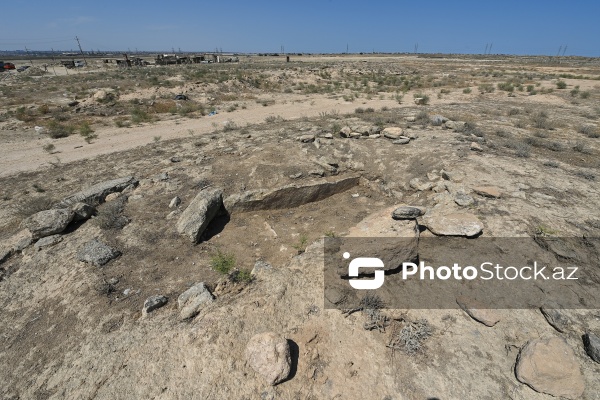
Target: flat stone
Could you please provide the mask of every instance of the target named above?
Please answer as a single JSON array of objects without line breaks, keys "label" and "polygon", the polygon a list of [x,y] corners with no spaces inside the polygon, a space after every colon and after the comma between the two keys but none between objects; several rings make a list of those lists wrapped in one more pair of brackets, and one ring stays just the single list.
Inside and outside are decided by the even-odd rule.
[{"label": "flat stone", "polygon": [[39,212],[29,217],[23,221],[23,225],[30,231],[34,240],[37,239],[59,233],[65,230],[69,223],[73,220],[74,212],[69,209],[53,209]]},{"label": "flat stone", "polygon": [[475,142],[471,142],[470,146],[470,150],[479,152],[483,152],[484,149],[483,148],[479,143]]},{"label": "flat stone", "polygon": [[45,247],[49,247],[54,245],[63,241],[63,236],[61,235],[56,234],[39,239],[34,245],[34,248],[39,251],[40,250]]},{"label": "flat stone", "polygon": [[223,207],[222,189],[204,189],[198,193],[194,199],[183,212],[178,220],[176,228],[179,233],[188,237],[192,243],[198,243],[202,235],[212,220],[219,212]]},{"label": "flat stone", "polygon": [[386,127],[382,132],[383,136],[389,139],[393,140],[398,139],[402,136],[404,132],[402,128],[398,127]]},{"label": "flat stone", "polygon": [[458,305],[472,318],[477,321],[489,327],[493,326],[500,321],[500,315],[497,310],[491,309],[487,306],[480,302],[463,296],[456,299]]},{"label": "flat stone", "polygon": [[162,307],[168,303],[168,298],[162,295],[155,295],[149,297],[145,300],[142,312],[143,316],[145,316],[149,313],[157,309]]},{"label": "flat stone", "polygon": [[462,236],[471,237],[479,235],[483,230],[483,225],[479,219],[473,214],[455,212],[447,214],[439,211],[435,211],[424,216],[422,223],[424,225],[434,234],[442,236]]},{"label": "flat stone", "polygon": [[196,284],[181,294],[178,298],[178,308],[180,311],[180,319],[183,320],[196,316],[200,311],[203,305],[211,303],[214,301],[214,297],[205,285],[203,281]]},{"label": "flat stone", "polygon": [[314,142],[315,140],[315,135],[309,134],[305,135],[302,135],[296,139],[302,143],[307,143]]},{"label": "flat stone", "polygon": [[592,333],[588,333],[584,334],[583,337],[584,348],[586,352],[590,357],[593,360],[598,363],[600,363],[600,337]]},{"label": "flat stone", "polygon": [[422,209],[418,207],[408,206],[401,206],[397,208],[392,212],[392,218],[398,220],[415,219],[420,216],[424,213]]},{"label": "flat stone", "polygon": [[121,255],[120,251],[105,244],[96,239],[94,239],[84,244],[77,254],[77,260],[84,262],[89,263],[95,266],[102,266]]},{"label": "flat stone", "polygon": [[276,209],[291,208],[324,199],[338,193],[344,192],[359,185],[359,177],[354,176],[352,177],[329,181],[314,182],[303,185],[293,184],[271,190],[256,190],[230,196],[225,201],[225,207],[229,213],[240,211],[250,211]]},{"label": "flat stone", "polygon": [[402,136],[392,141],[392,144],[401,144],[399,145],[407,144],[410,142],[410,138]]},{"label": "flat stone", "polygon": [[541,312],[549,324],[555,329],[559,332],[564,333],[572,323],[570,318],[564,314],[564,312],[558,304],[554,303],[548,303],[550,304],[545,304],[540,307]]},{"label": "flat stone", "polygon": [[466,123],[462,121],[447,121],[444,123],[444,127],[447,129],[459,131],[464,129],[466,125]]},{"label": "flat stone", "polygon": [[572,349],[563,338],[538,339],[530,341],[522,348],[517,359],[515,370],[516,376],[519,381],[529,386],[536,391],[558,397],[563,397],[569,399],[578,399],[583,395],[585,388],[585,383],[581,373],[579,364]]},{"label": "flat stone", "polygon": [[420,191],[424,191],[432,189],[434,185],[432,182],[423,182],[418,178],[414,178],[409,181],[410,188],[411,187],[416,190]]},{"label": "flat stone", "polygon": [[463,193],[457,193],[454,198],[455,203],[460,206],[465,207],[467,207],[473,204],[474,204],[474,199],[470,196]]},{"label": "flat stone", "polygon": [[485,197],[494,198],[500,198],[502,195],[501,191],[496,187],[494,186],[478,186],[473,188],[473,191],[478,194]]},{"label": "flat stone", "polygon": [[111,193],[120,192],[127,188],[130,184],[135,186],[138,184],[138,180],[131,176],[130,176],[120,178],[102,182],[67,197],[58,204],[58,207],[69,207],[76,203],[81,202],[96,206],[105,201],[106,196]]},{"label": "flat stone", "polygon": [[289,376],[291,369],[291,357],[290,348],[287,340],[283,337],[273,332],[266,332],[253,336],[248,342],[245,353],[245,358],[252,369],[258,374],[263,377],[269,385],[275,385],[283,381]]},{"label": "flat stone", "polygon": [[257,261],[254,266],[251,272],[252,275],[259,275],[266,272],[271,272],[273,269],[272,265],[264,261]]}]

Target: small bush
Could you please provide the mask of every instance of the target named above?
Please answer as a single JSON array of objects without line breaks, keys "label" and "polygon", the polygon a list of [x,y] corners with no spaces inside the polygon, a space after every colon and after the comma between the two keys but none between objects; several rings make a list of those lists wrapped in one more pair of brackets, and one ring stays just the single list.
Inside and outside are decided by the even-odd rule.
[{"label": "small bush", "polygon": [[590,92],[588,91],[584,91],[580,93],[580,98],[585,99],[589,98],[590,96]]},{"label": "small bush", "polygon": [[596,138],[600,137],[600,134],[596,131],[596,127],[593,125],[583,125],[578,128],[578,132],[590,138]]},{"label": "small bush", "polygon": [[111,230],[109,229],[119,230],[126,226],[129,222],[128,218],[122,215],[126,200],[126,196],[122,196],[117,199],[105,203],[98,207],[97,215],[93,221],[99,227],[104,230]]},{"label": "small bush", "polygon": [[430,99],[429,96],[421,93],[417,93],[412,96],[415,98],[420,98],[422,99],[420,104],[422,105],[426,105],[429,104]]},{"label": "small bush", "polygon": [[472,89],[468,87],[468,88],[463,89],[462,93],[463,92],[465,94],[470,94],[472,91]]},{"label": "small bush", "polygon": [[515,150],[515,155],[518,157],[525,158],[529,158],[530,156],[530,147],[528,144],[524,143],[517,143]]},{"label": "small bush", "polygon": [[550,160],[543,162],[543,165],[552,168],[557,168],[559,167],[559,163],[555,161],[551,160]]},{"label": "small bush", "polygon": [[554,125],[553,122],[548,119],[546,113],[542,111],[533,115],[532,119],[533,125],[536,128],[541,129],[550,130],[554,129]]},{"label": "small bush", "polygon": [[60,138],[66,137],[74,133],[76,126],[69,124],[62,124],[58,122],[54,121],[50,121],[47,125],[47,130],[50,137],[55,139]]},{"label": "small bush", "polygon": [[224,275],[229,274],[231,270],[235,267],[236,262],[234,254],[224,253],[219,250],[211,259],[210,264],[213,269],[218,272]]},{"label": "small bush", "polygon": [[567,85],[565,81],[559,80],[556,84],[557,88],[560,89],[566,89]]},{"label": "small bush", "polygon": [[47,153],[51,154],[53,153],[55,149],[55,145],[51,143],[48,144],[42,147],[44,151],[49,152]]},{"label": "small bush", "polygon": [[517,115],[520,113],[520,109],[516,108],[511,108],[508,112],[509,117],[510,116]]},{"label": "small bush", "polygon": [[483,84],[480,84],[478,88],[481,93],[491,93],[495,91],[495,87],[491,84],[487,83]]},{"label": "small bush", "polygon": [[394,332],[387,347],[394,349],[402,350],[409,355],[414,354],[421,350],[424,341],[425,341],[433,334],[433,330],[426,319],[422,319],[416,321],[407,323],[399,332]]},{"label": "small bush", "polygon": [[135,107],[131,112],[131,122],[135,124],[143,123],[144,122],[148,122],[152,120],[152,117],[145,111],[137,107]]},{"label": "small bush", "polygon": [[223,131],[226,132],[234,131],[234,130],[238,129],[238,126],[232,121],[226,121],[223,127]]},{"label": "small bush", "polygon": [[13,209],[15,214],[20,217],[25,218],[42,211],[48,210],[54,207],[55,201],[48,197],[43,196],[41,197],[37,197],[20,202],[15,205]]},{"label": "small bush", "polygon": [[514,86],[509,82],[505,82],[501,83],[498,83],[497,85],[498,89],[512,93],[514,90]]},{"label": "small bush", "polygon": [[578,142],[573,146],[573,150],[584,154],[590,154],[591,152],[591,150],[582,142]]},{"label": "small bush", "polygon": [[596,180],[595,179],[595,175],[592,173],[584,171],[577,171],[575,174],[575,175],[587,180],[592,181]]}]

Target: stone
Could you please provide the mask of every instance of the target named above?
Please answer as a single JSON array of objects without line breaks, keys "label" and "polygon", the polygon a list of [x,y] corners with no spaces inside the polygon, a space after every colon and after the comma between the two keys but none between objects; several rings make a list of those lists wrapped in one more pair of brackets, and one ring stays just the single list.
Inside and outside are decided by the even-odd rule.
[{"label": "stone", "polygon": [[459,131],[463,130],[466,126],[466,123],[461,121],[446,121],[444,124],[444,128],[452,130]]},{"label": "stone", "polygon": [[144,303],[142,311],[142,315],[145,316],[149,313],[157,309],[162,307],[168,303],[168,298],[162,295],[155,295],[147,298]]},{"label": "stone", "polygon": [[104,101],[107,97],[108,93],[104,90],[98,90],[92,95],[93,99],[99,102],[100,102]]},{"label": "stone", "polygon": [[407,144],[410,142],[410,138],[402,136],[397,139],[392,141],[392,144],[401,144],[399,145]]},{"label": "stone", "polygon": [[310,143],[315,141],[315,135],[311,134],[306,134],[308,135],[302,135],[296,139],[302,143]]},{"label": "stone", "polygon": [[545,304],[540,307],[541,312],[549,324],[555,329],[559,332],[564,333],[572,323],[569,317],[566,316],[561,308],[558,304],[554,303],[548,303],[550,304]]},{"label": "stone", "polygon": [[170,201],[169,206],[169,208],[174,208],[178,207],[181,203],[181,199],[177,196],[176,196]]},{"label": "stone", "polygon": [[39,239],[34,245],[34,248],[39,251],[40,250],[45,247],[49,247],[54,245],[63,241],[63,236],[56,234]]},{"label": "stone", "polygon": [[547,339],[538,339],[530,341],[522,348],[517,359],[515,370],[516,376],[519,381],[529,386],[536,391],[558,397],[563,397],[569,399],[576,399],[581,397],[585,389],[585,383],[576,357],[571,347],[561,338],[554,337]]},{"label": "stone", "polygon": [[421,182],[419,178],[414,178],[409,181],[410,188],[411,187],[416,190],[420,191],[424,191],[429,190],[433,187],[433,183],[429,182],[425,182],[425,183]]},{"label": "stone", "polygon": [[473,188],[473,191],[478,194],[485,197],[492,198],[500,198],[502,195],[501,191],[496,187],[494,186],[478,186]]},{"label": "stone", "polygon": [[354,187],[359,185],[359,176],[354,176],[336,180],[315,182],[303,185],[293,184],[270,190],[255,190],[229,196],[225,201],[225,207],[229,213],[240,211],[250,211],[276,209],[291,208],[317,201],[327,198],[335,194],[344,192]]},{"label": "stone", "polygon": [[470,196],[463,193],[457,193],[454,198],[455,203],[460,206],[465,207],[467,207],[473,204],[474,204],[474,199]]},{"label": "stone", "polygon": [[426,103],[426,99],[421,97],[418,97],[414,98],[414,103],[417,105],[425,105]]},{"label": "stone", "polygon": [[325,133],[319,136],[322,138],[325,139],[333,139],[333,134],[329,133]]},{"label": "stone", "polygon": [[471,237],[479,235],[483,230],[483,225],[479,219],[473,214],[456,212],[457,213],[446,213],[435,211],[434,212],[427,214],[423,217],[422,224],[426,226],[430,231],[436,235],[445,236],[462,236]]},{"label": "stone", "polygon": [[352,129],[350,127],[346,126],[345,125],[342,129],[341,127],[340,133],[339,131],[340,136],[345,138],[349,138],[351,133],[352,133]]},{"label": "stone", "polygon": [[177,156],[173,156],[170,158],[170,162],[173,163],[178,163],[182,161],[181,157]]},{"label": "stone", "polygon": [[586,352],[590,357],[593,360],[598,363],[600,363],[600,337],[592,333],[588,333],[584,334],[583,337],[584,348]]},{"label": "stone", "polygon": [[221,189],[205,189],[200,191],[188,206],[183,212],[178,220],[176,228],[179,233],[188,237],[192,243],[198,243],[202,235],[212,220],[221,210],[223,206],[223,194]]},{"label": "stone", "polygon": [[460,171],[455,171],[441,170],[440,173],[443,179],[446,180],[451,181],[460,182],[462,181],[464,177],[464,173]]},{"label": "stone", "polygon": [[266,332],[253,336],[248,342],[245,353],[245,357],[250,367],[258,374],[264,378],[268,385],[275,385],[283,381],[289,376],[291,369],[291,354],[289,345],[287,340],[273,332]]},{"label": "stone", "polygon": [[96,239],[94,239],[84,244],[77,254],[77,260],[84,262],[89,263],[95,266],[102,266],[121,255],[120,251],[105,244]]},{"label": "stone", "polygon": [[424,213],[422,209],[418,207],[408,206],[401,206],[397,208],[392,212],[392,219],[398,220],[415,219],[420,216]]},{"label": "stone", "polygon": [[96,209],[92,206],[81,202],[77,202],[71,206],[71,209],[74,213],[73,221],[77,222],[86,220],[92,217],[96,213]]},{"label": "stone", "polygon": [[361,133],[357,132],[351,132],[349,135],[350,138],[357,139],[361,138],[363,135]]},{"label": "stone", "polygon": [[61,207],[69,207],[76,203],[81,202],[94,206],[101,204],[110,193],[121,192],[130,185],[138,185],[138,180],[131,176],[128,176],[99,183],[65,198],[56,206]]},{"label": "stone", "polygon": [[414,122],[416,121],[416,117],[414,116],[407,116],[406,118],[405,116],[405,121],[408,122]]},{"label": "stone", "polygon": [[500,316],[497,310],[491,309],[487,306],[482,303],[472,299],[462,296],[456,299],[457,304],[472,318],[477,321],[489,327],[492,327],[500,321]]},{"label": "stone", "polygon": [[105,199],[105,202],[108,202],[113,201],[119,198],[120,197],[120,193],[111,193],[107,195]]},{"label": "stone", "polygon": [[399,139],[403,134],[403,129],[399,127],[386,127],[382,132],[383,136],[389,139],[396,140],[394,139]]},{"label": "stone", "polygon": [[475,142],[471,142],[470,146],[470,150],[478,152],[483,152],[484,149],[483,148],[479,143]]},{"label": "stone", "polygon": [[31,232],[33,240],[39,239],[48,236],[62,232],[73,219],[74,215],[73,211],[69,209],[53,209],[39,212],[29,217],[23,221],[23,225]]},{"label": "stone", "polygon": [[431,121],[432,125],[437,126],[439,126],[448,121],[449,120],[445,117],[440,115],[435,115],[431,117]]},{"label": "stone", "polygon": [[272,265],[264,261],[257,261],[254,266],[251,272],[252,275],[259,275],[265,272],[271,272],[273,269]]},{"label": "stone", "polygon": [[178,308],[180,311],[180,319],[183,320],[191,318],[197,315],[200,311],[203,305],[212,303],[214,301],[214,297],[205,285],[204,282],[196,283],[196,284],[181,294],[178,298]]}]

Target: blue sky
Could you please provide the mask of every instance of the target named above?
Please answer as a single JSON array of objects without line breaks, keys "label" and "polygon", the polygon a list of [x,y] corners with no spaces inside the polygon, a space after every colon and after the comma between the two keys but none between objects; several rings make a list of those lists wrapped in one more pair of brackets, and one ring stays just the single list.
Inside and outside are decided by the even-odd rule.
[{"label": "blue sky", "polygon": [[110,0],[94,1],[31,1],[11,0],[4,3],[0,11],[3,33],[0,37],[0,50],[45,49],[76,50],[75,35],[79,36],[84,50],[130,50],[164,51],[172,49],[192,52],[219,48],[225,51],[254,52],[279,52],[283,44],[286,52],[345,52],[347,44],[351,52],[412,52],[417,42],[419,52],[484,53],[487,44],[493,43],[492,53],[555,55],[560,46],[568,45],[566,55],[600,56],[600,0],[563,1],[553,0],[456,1],[423,0],[371,1],[346,0],[270,1],[263,0],[167,1]]}]

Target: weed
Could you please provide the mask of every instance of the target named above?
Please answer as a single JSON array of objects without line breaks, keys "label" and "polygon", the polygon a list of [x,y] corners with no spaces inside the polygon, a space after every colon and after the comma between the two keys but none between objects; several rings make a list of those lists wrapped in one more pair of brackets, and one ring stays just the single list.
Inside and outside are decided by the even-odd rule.
[{"label": "weed", "polygon": [[253,281],[254,277],[249,270],[242,270],[234,269],[229,275],[229,279],[234,282],[238,283],[242,282],[245,283],[249,283]]},{"label": "weed", "polygon": [[210,264],[213,269],[218,272],[224,275],[228,274],[234,268],[236,263],[234,255],[229,253],[224,253],[219,250],[211,259]]},{"label": "weed", "polygon": [[238,127],[235,122],[231,121],[227,121],[224,123],[223,130],[225,132],[229,132],[238,129]]},{"label": "weed", "polygon": [[584,91],[580,93],[580,98],[584,99],[588,99],[590,96],[590,92],[588,91]]},{"label": "weed", "polygon": [[126,226],[129,222],[128,218],[122,215],[125,206],[126,196],[122,196],[112,201],[107,202],[98,207],[97,215],[93,220],[97,226],[104,230],[111,230],[109,229],[119,230]]},{"label": "weed", "polygon": [[530,147],[528,144],[524,143],[517,143],[516,146],[515,151],[515,155],[518,157],[525,158],[529,158],[530,156]]},{"label": "weed", "polygon": [[555,161],[551,160],[550,160],[543,162],[543,165],[552,168],[557,168],[559,167],[559,163]]},{"label": "weed", "polygon": [[153,139],[154,143],[158,143],[161,139],[161,136],[154,136]]},{"label": "weed", "polygon": [[70,135],[75,131],[76,127],[70,124],[62,124],[56,121],[50,121],[47,126],[48,135],[52,138],[56,139],[66,137]]},{"label": "weed", "polygon": [[558,89],[566,89],[567,85],[565,81],[559,80],[560,81],[556,82],[556,85]]},{"label": "weed", "polygon": [[336,237],[336,233],[332,230],[328,230],[330,231],[327,231],[323,234],[327,237],[335,238]]},{"label": "weed", "polygon": [[594,181],[596,177],[593,173],[588,172],[584,171],[578,171],[574,174],[577,176],[590,181]]},{"label": "weed", "polygon": [[492,84],[486,83],[478,86],[478,88],[481,93],[491,93],[495,91],[495,87]]},{"label": "weed", "polygon": [[308,241],[308,238],[306,234],[301,234],[298,240],[298,243],[297,243],[293,245],[294,249],[296,249],[299,255],[305,251]]},{"label": "weed", "polygon": [[473,90],[469,87],[466,88],[462,90],[464,91],[461,91],[465,94],[470,94],[472,91]]},{"label": "weed", "polygon": [[433,328],[431,327],[426,319],[421,319],[413,322],[409,322],[398,332],[393,332],[389,344],[386,346],[395,350],[403,350],[406,354],[411,355],[415,354],[422,348],[423,342],[427,340],[433,333]]}]

